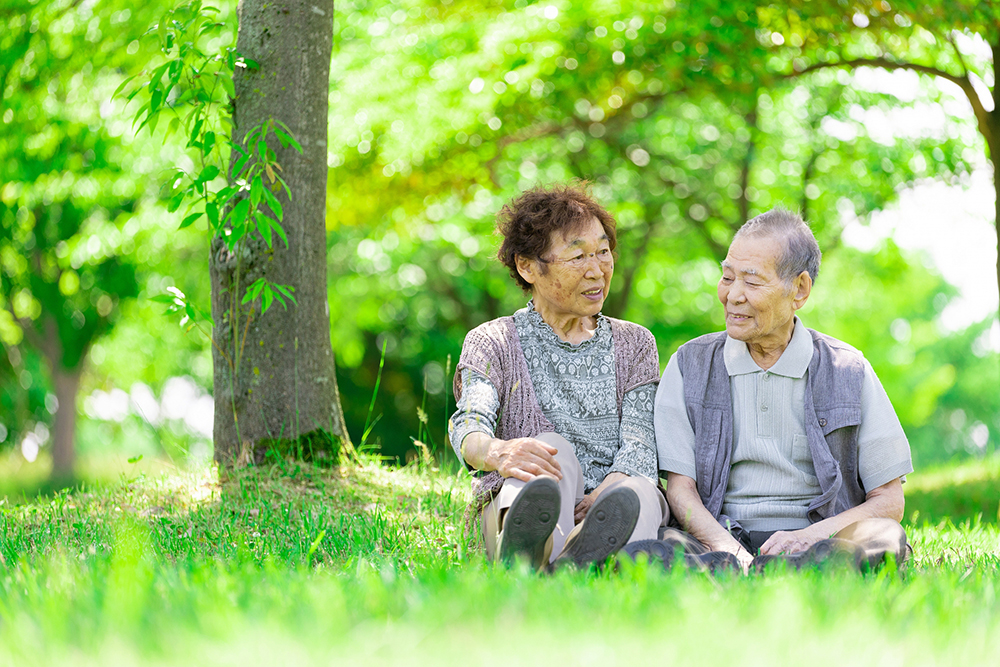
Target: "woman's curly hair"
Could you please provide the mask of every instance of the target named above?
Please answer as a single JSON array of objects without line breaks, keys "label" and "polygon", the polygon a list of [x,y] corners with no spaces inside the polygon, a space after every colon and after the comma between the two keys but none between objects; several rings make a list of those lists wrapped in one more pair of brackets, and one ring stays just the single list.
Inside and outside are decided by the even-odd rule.
[{"label": "woman's curly hair", "polygon": [[[581,227],[594,218],[600,222],[607,236],[612,252],[616,247],[616,222],[613,216],[591,196],[589,183],[582,181],[569,184],[539,186],[526,191],[503,206],[497,215],[496,231],[503,237],[498,253],[498,258],[509,270],[512,277],[525,292],[531,292],[531,286],[517,271],[516,256],[539,259],[550,249],[552,232],[570,233]],[[549,269],[543,261],[540,270],[544,273]]]}]

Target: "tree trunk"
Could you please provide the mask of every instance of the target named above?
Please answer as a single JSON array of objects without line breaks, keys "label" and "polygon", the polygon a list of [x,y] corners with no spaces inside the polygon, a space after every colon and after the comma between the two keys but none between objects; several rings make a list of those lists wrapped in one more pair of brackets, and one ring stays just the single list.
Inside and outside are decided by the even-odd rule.
[{"label": "tree trunk", "polygon": [[[272,118],[287,125],[304,150],[300,153],[269,139],[291,193],[291,202],[282,201],[288,248],[276,237],[273,252],[258,238],[245,241],[231,254],[219,238],[212,241],[211,266],[214,351],[215,459],[226,464],[260,461],[268,450],[289,442],[349,443],[337,386],[327,299],[326,237],[327,140],[329,77],[332,52],[333,0],[240,0],[237,52],[259,64],[259,69],[236,69],[233,140],[241,143],[247,132]],[[287,311],[277,302],[262,316],[258,307],[238,305],[248,285],[262,276],[276,284],[293,285],[296,304],[288,304]]]},{"label": "tree trunk", "polygon": [[55,413],[52,434],[52,456],[53,464],[51,477],[56,480],[67,480],[73,477],[75,456],[74,446],[76,417],[76,401],[82,372],[82,368],[70,369],[63,368],[55,361],[52,365],[52,376],[58,405]]}]

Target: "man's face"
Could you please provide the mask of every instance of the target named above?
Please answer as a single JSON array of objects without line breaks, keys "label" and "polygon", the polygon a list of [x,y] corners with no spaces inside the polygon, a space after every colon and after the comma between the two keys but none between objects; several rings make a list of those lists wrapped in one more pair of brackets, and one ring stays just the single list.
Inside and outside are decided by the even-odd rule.
[{"label": "man's face", "polygon": [[727,335],[754,346],[783,349],[790,339],[794,324],[794,312],[806,302],[796,288],[802,277],[796,279],[790,289],[779,277],[775,265],[782,249],[780,242],[770,237],[742,237],[733,241],[723,264],[723,274],[718,284],[718,297],[724,308]]}]

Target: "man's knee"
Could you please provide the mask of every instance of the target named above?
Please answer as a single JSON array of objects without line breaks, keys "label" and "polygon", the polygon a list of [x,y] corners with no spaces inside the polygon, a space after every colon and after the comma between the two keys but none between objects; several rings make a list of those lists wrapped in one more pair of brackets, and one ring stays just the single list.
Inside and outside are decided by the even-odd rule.
[{"label": "man's knee", "polygon": [[888,518],[868,518],[855,522],[837,533],[836,537],[860,543],[875,542],[890,544],[906,544],[906,536],[905,531],[899,522]]}]

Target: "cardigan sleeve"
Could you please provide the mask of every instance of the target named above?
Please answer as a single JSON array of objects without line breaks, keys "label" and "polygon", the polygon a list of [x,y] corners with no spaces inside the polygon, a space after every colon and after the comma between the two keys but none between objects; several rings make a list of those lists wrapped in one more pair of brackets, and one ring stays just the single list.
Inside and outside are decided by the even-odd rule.
[{"label": "cardigan sleeve", "polygon": [[617,369],[624,376],[619,379],[621,397],[638,387],[648,384],[658,384],[660,373],[658,353],[654,337],[648,329],[634,323],[619,320],[615,338]]}]

